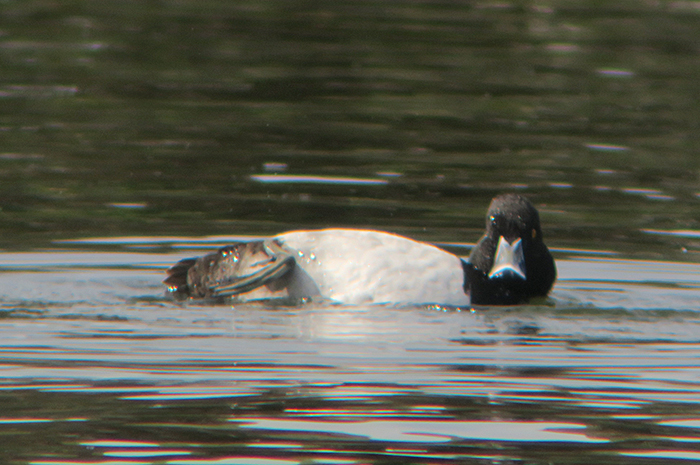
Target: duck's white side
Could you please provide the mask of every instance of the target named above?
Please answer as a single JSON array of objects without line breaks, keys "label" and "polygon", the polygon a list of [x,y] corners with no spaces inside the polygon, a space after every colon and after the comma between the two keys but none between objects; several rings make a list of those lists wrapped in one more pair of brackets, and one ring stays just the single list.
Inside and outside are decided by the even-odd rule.
[{"label": "duck's white side", "polygon": [[538,211],[525,197],[507,193],[493,199],[488,209],[486,232],[472,251],[467,262],[434,246],[384,232],[364,230],[333,229],[314,231],[293,231],[262,240],[236,242],[200,257],[182,259],[170,268],[164,281],[170,294],[177,300],[195,298],[240,301],[264,299],[320,297],[347,304],[438,304],[455,306],[478,305],[515,305],[525,303],[534,297],[546,297],[556,278],[556,266],[553,258],[543,241]]},{"label": "duck's white side", "polygon": [[290,297],[308,297],[319,296],[341,303],[350,304],[379,303],[438,304],[457,306],[469,305],[469,299],[463,289],[464,273],[461,261],[458,257],[429,244],[388,233],[368,230],[328,229],[324,230],[286,232],[275,237],[287,251],[293,254],[297,265],[285,279],[284,287]]}]

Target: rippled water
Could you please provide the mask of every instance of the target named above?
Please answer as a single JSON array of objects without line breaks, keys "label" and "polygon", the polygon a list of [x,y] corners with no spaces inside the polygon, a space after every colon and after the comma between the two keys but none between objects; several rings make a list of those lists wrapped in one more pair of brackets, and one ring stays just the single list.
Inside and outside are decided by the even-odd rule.
[{"label": "rippled water", "polygon": [[[431,307],[342,306],[312,302],[299,306],[274,306],[265,302],[231,305],[180,304],[165,299],[161,282],[166,265],[199,250],[185,238],[125,238],[83,241],[74,244],[120,243],[124,248],[176,246],[172,252],[60,251],[0,254],[2,302],[0,350],[5,458],[34,463],[263,463],[440,463],[449,461],[582,463],[591,460],[613,463],[697,458],[700,327],[700,265],[618,259],[608,254],[557,252],[560,280],[544,305],[482,309],[446,309]],[[203,242],[213,247],[222,237]]]},{"label": "rippled water", "polygon": [[[0,200],[0,462],[23,464],[214,464],[583,463],[656,464],[700,459],[699,368],[700,301],[699,68],[700,12],[697,1],[431,1],[187,0],[152,2],[66,2],[5,0],[0,7]],[[322,301],[293,306],[272,302],[226,305],[169,301],[160,282],[169,264],[237,239],[302,228],[361,227],[385,230],[436,243],[464,257],[481,234],[489,198],[509,190],[527,195],[540,210],[545,238],[557,261],[560,276],[549,299],[534,305],[491,309],[333,305]]]}]

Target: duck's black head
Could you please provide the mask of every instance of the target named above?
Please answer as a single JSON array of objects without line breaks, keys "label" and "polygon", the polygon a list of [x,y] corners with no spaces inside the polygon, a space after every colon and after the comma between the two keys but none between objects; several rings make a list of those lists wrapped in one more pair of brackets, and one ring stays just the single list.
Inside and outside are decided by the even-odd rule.
[{"label": "duck's black head", "polygon": [[470,294],[471,303],[475,305],[513,305],[527,302],[531,297],[546,296],[556,279],[556,269],[553,258],[543,241],[539,215],[535,207],[525,198],[516,194],[504,194],[493,199],[488,210],[486,221],[486,232],[471,253],[468,262],[464,263],[466,277],[464,290]]}]

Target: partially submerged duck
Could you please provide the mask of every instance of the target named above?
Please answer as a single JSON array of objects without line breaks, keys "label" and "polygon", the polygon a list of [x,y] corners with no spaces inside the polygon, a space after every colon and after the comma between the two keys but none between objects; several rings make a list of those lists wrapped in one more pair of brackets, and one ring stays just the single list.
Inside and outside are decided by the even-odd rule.
[{"label": "partially submerged duck", "polygon": [[543,241],[538,212],[528,200],[517,194],[504,194],[493,199],[487,213],[486,232],[477,244],[466,261],[433,245],[385,232],[368,230],[334,229],[288,232],[263,240],[234,243],[202,257],[182,260],[169,269],[165,283],[175,298],[233,298],[244,301],[285,297],[293,299],[320,298],[346,304],[435,304],[451,306],[484,305],[513,305],[527,302],[530,298],[547,296],[556,278],[556,268],[553,258]]}]

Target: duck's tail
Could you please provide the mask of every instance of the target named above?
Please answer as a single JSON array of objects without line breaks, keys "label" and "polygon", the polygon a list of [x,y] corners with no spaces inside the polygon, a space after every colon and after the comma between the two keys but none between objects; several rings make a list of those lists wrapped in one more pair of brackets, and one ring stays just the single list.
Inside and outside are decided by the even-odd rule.
[{"label": "duck's tail", "polygon": [[188,284],[188,278],[189,270],[194,267],[197,261],[197,258],[190,258],[181,260],[167,270],[167,276],[163,283],[167,285],[167,292],[177,300],[184,300],[190,296],[190,290]]},{"label": "duck's tail", "polygon": [[168,291],[176,300],[183,300],[189,297],[197,298],[230,297],[248,292],[282,277],[295,266],[295,258],[275,240],[241,242],[226,246],[213,253],[197,258],[182,259],[167,271],[168,275],[164,282],[168,287]]}]

